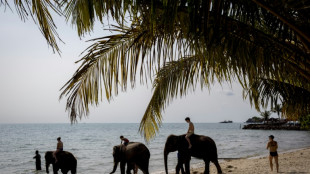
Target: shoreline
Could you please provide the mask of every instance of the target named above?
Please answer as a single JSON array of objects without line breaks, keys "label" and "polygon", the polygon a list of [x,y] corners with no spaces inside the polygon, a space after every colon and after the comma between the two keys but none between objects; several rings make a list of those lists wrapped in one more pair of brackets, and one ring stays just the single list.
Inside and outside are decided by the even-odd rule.
[{"label": "shoreline", "polygon": [[[266,154],[262,155],[258,155],[229,160],[219,159],[219,163],[222,169],[223,174],[260,174],[264,173],[268,174],[277,173],[276,170],[274,161],[273,159],[274,171],[272,172],[270,171],[268,155],[268,151],[266,149]],[[310,166],[310,151],[310,146],[305,147],[288,150],[283,151],[278,153],[279,155],[279,173],[290,174],[300,174],[298,173],[306,174],[310,174],[310,167],[307,168],[307,166]],[[204,174],[204,162],[202,161],[198,163],[191,163],[191,173],[196,174]],[[210,174],[217,174],[216,166],[210,161]],[[165,171],[161,170],[161,171],[150,172],[153,174],[165,174]],[[175,174],[175,169],[173,168],[167,172]],[[292,163],[298,163],[301,165],[289,165]]]},{"label": "shoreline", "polygon": [[[268,152],[266,149],[266,155],[262,155],[245,158],[242,158],[234,160],[220,160],[220,165],[224,174],[226,173],[233,174],[252,174],[273,173],[277,173],[276,170],[274,161],[273,159],[274,170],[272,173],[269,165]],[[293,174],[294,173],[310,174],[310,146],[307,147],[289,150],[279,153],[279,173]],[[196,174],[202,174],[204,171],[204,166],[200,167],[191,167],[191,173]],[[217,174],[215,165],[211,161],[210,166],[210,174]],[[191,166],[200,165],[198,164],[194,164]]]}]

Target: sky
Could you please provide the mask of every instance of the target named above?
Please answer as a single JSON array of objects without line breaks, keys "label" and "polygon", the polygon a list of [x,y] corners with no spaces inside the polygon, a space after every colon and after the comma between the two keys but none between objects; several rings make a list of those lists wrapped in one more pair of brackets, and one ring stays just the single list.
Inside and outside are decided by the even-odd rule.
[{"label": "sky", "polygon": [[[37,27],[30,17],[28,21],[22,22],[16,12],[0,7],[0,62],[0,123],[71,123],[68,114],[65,110],[66,98],[59,101],[60,89],[72,76],[78,67],[74,62],[80,59],[80,55],[91,43],[86,41],[93,38],[105,36],[111,34],[107,29],[107,25],[97,24],[92,33],[81,38],[78,37],[77,32],[74,27],[67,23],[62,19],[56,17],[57,30],[61,38],[65,43],[59,43],[61,51],[61,55],[54,53],[47,43]],[[237,83],[233,83],[232,86],[215,84],[211,88],[211,90],[197,88],[195,92],[191,92],[185,97],[175,99],[168,106],[163,114],[164,122],[184,122],[184,118],[188,116],[195,122],[219,122],[225,120],[232,120],[235,122],[244,122],[249,118],[260,114],[250,105],[248,100],[243,100],[242,95],[242,87]],[[138,123],[141,119],[152,94],[151,84],[147,85],[138,85],[133,89],[129,89],[125,92],[120,92],[109,104],[106,100],[102,101],[98,107],[92,107],[88,116],[77,121],[80,123]]]}]

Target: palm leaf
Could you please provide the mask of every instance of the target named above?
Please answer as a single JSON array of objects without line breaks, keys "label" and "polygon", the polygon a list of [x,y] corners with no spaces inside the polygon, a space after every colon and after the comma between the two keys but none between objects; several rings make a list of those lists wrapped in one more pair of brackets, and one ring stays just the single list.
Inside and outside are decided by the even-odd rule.
[{"label": "palm leaf", "polygon": [[307,115],[310,111],[310,107],[309,103],[310,99],[310,85],[301,87],[292,85],[288,83],[284,82],[279,82],[274,80],[266,79],[260,79],[251,84],[251,88],[245,89],[244,94],[245,97],[249,97],[251,104],[255,105],[256,109],[260,111],[260,106],[266,107],[271,106],[271,108],[275,108],[278,104],[278,103],[282,103],[282,112],[284,116],[289,117],[293,117],[297,118],[299,116]]}]

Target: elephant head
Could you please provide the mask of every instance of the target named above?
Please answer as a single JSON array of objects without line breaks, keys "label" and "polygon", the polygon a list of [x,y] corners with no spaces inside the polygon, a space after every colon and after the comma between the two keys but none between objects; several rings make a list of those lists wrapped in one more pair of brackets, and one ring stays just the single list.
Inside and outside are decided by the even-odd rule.
[{"label": "elephant head", "polygon": [[173,135],[171,135],[167,138],[164,150],[164,158],[165,168],[166,174],[168,174],[168,170],[167,163],[168,154],[171,152],[177,151],[178,150],[179,138],[180,137]]},{"label": "elephant head", "polygon": [[114,173],[116,171],[118,164],[121,160],[121,156],[122,152],[121,153],[122,149],[122,146],[118,145],[119,146],[114,146],[113,148],[113,152],[114,164],[113,171],[110,173]]},{"label": "elephant head", "polygon": [[45,154],[46,169],[46,172],[49,173],[49,168],[50,164],[54,164],[55,162],[55,160],[53,156],[53,152],[51,151],[47,151]]}]

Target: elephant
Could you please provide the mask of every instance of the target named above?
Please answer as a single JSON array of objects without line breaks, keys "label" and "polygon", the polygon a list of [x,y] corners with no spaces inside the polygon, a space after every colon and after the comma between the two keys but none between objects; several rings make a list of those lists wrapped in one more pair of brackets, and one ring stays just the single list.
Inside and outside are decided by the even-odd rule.
[{"label": "elephant", "polygon": [[191,157],[190,155],[190,151],[187,149],[183,149],[179,151],[178,152],[177,157],[178,155],[178,161],[176,167],[176,174],[180,174],[179,173],[181,169],[181,173],[184,174],[185,174],[184,168],[183,166],[184,164],[186,169],[187,167],[189,171],[189,165]]},{"label": "elephant", "polygon": [[117,168],[118,163],[120,162],[120,166],[121,174],[125,174],[125,165],[127,164],[127,168],[126,173],[130,174],[132,169],[133,170],[135,171],[135,174],[137,170],[135,170],[136,167],[140,169],[145,174],[149,174],[149,169],[148,171],[149,163],[150,153],[148,148],[143,144],[138,142],[130,142],[127,146],[123,145],[118,145],[113,147],[113,151],[114,165],[113,170],[111,174],[115,172]]},{"label": "elephant", "polygon": [[[169,152],[173,152],[178,150],[178,152],[184,153],[189,152],[190,156],[195,157],[201,159],[203,159],[205,163],[205,169],[204,174],[209,174],[209,169],[210,161],[214,163],[217,169],[218,174],[219,173],[223,173],[222,172],[221,168],[218,162],[217,149],[216,145],[214,141],[214,140],[207,136],[199,135],[194,134],[190,136],[190,140],[192,145],[191,149],[188,149],[188,143],[185,138],[185,134],[180,136],[172,135],[168,136],[168,137],[165,144],[164,153],[164,158],[165,168],[166,174],[168,174],[167,160]],[[185,166],[185,172],[188,174],[190,173],[190,160],[184,160],[186,161]]]},{"label": "elephant", "polygon": [[54,151],[48,151],[45,153],[46,171],[48,174],[49,172],[49,165],[52,164],[53,168],[53,173],[56,174],[57,174],[59,169],[61,169],[61,171],[63,174],[67,174],[69,170],[70,172],[71,170],[71,174],[76,174],[77,165],[77,161],[73,154],[69,152],[65,151],[61,151],[56,154],[58,160],[56,164],[55,161],[55,159],[53,155]]}]

